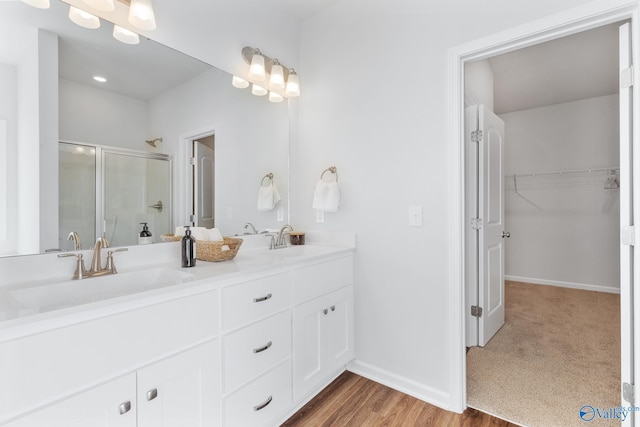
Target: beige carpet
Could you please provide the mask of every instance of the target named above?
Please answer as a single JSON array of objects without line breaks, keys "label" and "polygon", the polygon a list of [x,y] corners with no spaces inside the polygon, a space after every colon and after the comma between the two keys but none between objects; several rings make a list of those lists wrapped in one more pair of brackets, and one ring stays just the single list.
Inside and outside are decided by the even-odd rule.
[{"label": "beige carpet", "polygon": [[612,422],[597,417],[590,422],[582,420],[578,411],[585,405],[607,409],[619,406],[620,344],[619,295],[515,282],[506,282],[506,323],[484,348],[472,347],[467,355],[467,379],[468,405],[520,424],[533,427],[563,426],[599,426],[620,425],[619,420]]}]

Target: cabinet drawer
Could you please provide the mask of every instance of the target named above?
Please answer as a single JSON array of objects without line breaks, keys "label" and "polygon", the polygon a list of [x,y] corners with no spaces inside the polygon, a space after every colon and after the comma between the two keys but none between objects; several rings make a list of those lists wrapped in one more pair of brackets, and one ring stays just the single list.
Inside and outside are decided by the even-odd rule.
[{"label": "cabinet drawer", "polygon": [[312,265],[294,270],[294,299],[296,304],[310,300],[317,297],[331,292],[345,286],[353,284],[353,256],[342,258]]},{"label": "cabinet drawer", "polygon": [[228,287],[222,289],[222,326],[224,330],[231,330],[243,325],[268,316],[289,307],[292,303],[292,279],[290,273],[282,273]]},{"label": "cabinet drawer", "polygon": [[243,427],[250,426],[255,427],[266,426],[270,427],[280,418],[284,416],[286,411],[290,408],[292,401],[291,372],[291,359],[284,362],[254,381],[225,398],[223,403],[224,413],[224,427]]},{"label": "cabinet drawer", "polygon": [[291,315],[289,310],[280,314],[246,327],[224,337],[223,342],[224,350],[224,370],[225,374],[224,389],[227,393],[235,389],[289,357],[291,353]]}]

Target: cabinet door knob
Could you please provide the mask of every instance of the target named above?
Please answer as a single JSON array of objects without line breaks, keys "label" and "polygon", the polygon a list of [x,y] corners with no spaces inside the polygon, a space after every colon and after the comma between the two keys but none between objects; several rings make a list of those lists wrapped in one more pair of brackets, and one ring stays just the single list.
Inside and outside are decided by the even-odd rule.
[{"label": "cabinet door knob", "polygon": [[328,309],[323,309],[323,314],[326,315],[328,314]]},{"label": "cabinet door knob", "polygon": [[258,411],[264,408],[270,404],[272,400],[272,396],[269,396],[267,400],[264,402],[253,407],[254,412],[255,411]]},{"label": "cabinet door knob", "polygon": [[255,298],[253,300],[254,304],[255,303],[266,301],[272,298],[272,294],[270,293],[263,297]]},{"label": "cabinet door knob", "polygon": [[154,400],[158,395],[158,391],[157,388],[155,388],[153,389],[148,391],[146,395],[147,400],[150,401]]},{"label": "cabinet door knob", "polygon": [[269,341],[267,344],[262,347],[257,348],[253,349],[253,353],[259,353],[264,351],[268,349],[272,346],[272,341]]},{"label": "cabinet door knob", "polygon": [[336,308],[336,306],[334,305],[332,306],[331,307],[331,311],[334,312],[335,312]]},{"label": "cabinet door knob", "polygon": [[130,400],[119,405],[119,411],[121,415],[123,415],[130,411],[132,406]]}]

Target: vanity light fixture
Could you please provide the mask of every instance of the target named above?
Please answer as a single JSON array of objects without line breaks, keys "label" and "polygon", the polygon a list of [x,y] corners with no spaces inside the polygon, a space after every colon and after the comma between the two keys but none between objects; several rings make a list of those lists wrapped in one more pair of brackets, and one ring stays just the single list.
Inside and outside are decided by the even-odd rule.
[{"label": "vanity light fixture", "polygon": [[267,89],[264,88],[254,83],[252,85],[252,94],[258,96],[263,96],[267,94],[268,93]]},{"label": "vanity light fixture", "polygon": [[269,98],[268,96],[269,101],[276,103],[282,102],[284,99],[285,98],[281,95],[273,91],[270,91],[269,94]]},{"label": "vanity light fixture", "polygon": [[50,8],[50,1],[48,0],[21,0],[25,3],[34,7],[36,7],[42,9],[46,9]]},{"label": "vanity light fixture", "polygon": [[[269,99],[273,102],[281,102],[285,98],[298,97],[300,93],[299,79],[295,69],[286,67],[276,59],[264,55],[259,49],[247,46],[242,49],[242,56],[245,62],[250,65],[246,80],[243,78],[235,75],[233,76],[232,85],[238,88],[244,88],[248,87],[249,83],[253,83],[252,90],[253,95],[263,96],[269,93]],[[266,86],[260,82],[268,81]],[[264,88],[268,87],[270,91]]]},{"label": "vanity light fixture", "polygon": [[87,12],[77,8],[71,5],[69,11],[69,15],[70,20],[76,24],[85,28],[92,29],[96,29],[100,27],[100,21],[98,17]]},{"label": "vanity light fixture", "polygon": [[136,33],[124,28],[114,24],[113,33],[113,37],[117,40],[123,43],[128,44],[134,45],[139,43],[139,35]]},{"label": "vanity light fixture", "polygon": [[107,81],[107,79],[106,78],[102,76],[96,75],[97,76],[93,76],[93,80],[100,83],[106,83]]},{"label": "vanity light fixture", "polygon": [[246,80],[234,75],[232,81],[232,85],[237,88],[243,89],[248,87],[250,83]]},{"label": "vanity light fixture", "polygon": [[102,11],[110,12],[115,10],[115,7],[114,0],[83,0],[84,3],[93,8]]},{"label": "vanity light fixture", "polygon": [[143,30],[156,30],[156,24],[155,15],[152,7],[151,0],[130,0],[130,8],[128,18],[129,22],[136,27]]}]

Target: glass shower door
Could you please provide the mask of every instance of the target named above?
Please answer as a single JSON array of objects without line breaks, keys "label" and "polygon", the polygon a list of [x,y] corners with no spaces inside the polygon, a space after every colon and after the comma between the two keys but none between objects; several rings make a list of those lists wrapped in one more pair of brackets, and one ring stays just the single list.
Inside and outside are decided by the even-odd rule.
[{"label": "glass shower door", "polygon": [[103,223],[105,235],[112,246],[137,245],[139,233],[142,229],[141,223],[147,223],[154,243],[160,242],[160,234],[174,233],[171,227],[171,165],[169,160],[105,151],[103,157],[103,184],[104,192]]}]

